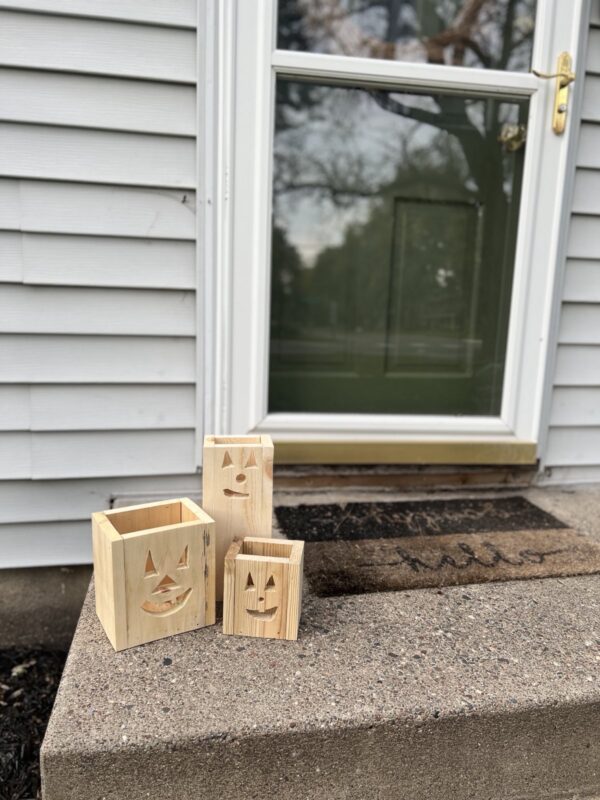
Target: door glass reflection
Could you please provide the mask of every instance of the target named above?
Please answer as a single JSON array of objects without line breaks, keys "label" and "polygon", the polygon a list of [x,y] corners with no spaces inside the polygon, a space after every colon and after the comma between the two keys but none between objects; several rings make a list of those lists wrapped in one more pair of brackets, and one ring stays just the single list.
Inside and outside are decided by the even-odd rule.
[{"label": "door glass reflection", "polygon": [[318,53],[501,70],[528,71],[530,67],[536,5],[535,0],[279,0],[277,44],[278,48]]},{"label": "door glass reflection", "polygon": [[526,123],[528,101],[510,101],[462,95],[421,94],[329,86],[281,79],[277,86],[273,203],[271,329],[269,405],[272,411],[498,415],[500,407],[524,149],[522,138],[516,148],[506,134]]}]

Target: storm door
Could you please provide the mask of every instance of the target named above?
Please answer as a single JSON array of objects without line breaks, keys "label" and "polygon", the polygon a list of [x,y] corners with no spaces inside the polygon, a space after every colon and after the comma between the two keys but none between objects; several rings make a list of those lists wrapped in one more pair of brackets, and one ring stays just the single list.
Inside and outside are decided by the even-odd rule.
[{"label": "storm door", "polygon": [[582,5],[522,0],[264,0],[228,4],[233,34],[228,45],[233,56],[230,90],[221,97],[230,103],[231,151],[221,162],[233,175],[229,234],[232,282],[225,288],[229,293],[230,349],[217,355],[226,361],[231,390],[214,417],[223,428],[310,436],[427,435],[510,437],[533,442],[537,437],[549,315],[560,243],[558,239],[570,127],[560,136],[551,130],[554,81],[533,76],[532,67],[550,72],[561,49],[577,60]]}]

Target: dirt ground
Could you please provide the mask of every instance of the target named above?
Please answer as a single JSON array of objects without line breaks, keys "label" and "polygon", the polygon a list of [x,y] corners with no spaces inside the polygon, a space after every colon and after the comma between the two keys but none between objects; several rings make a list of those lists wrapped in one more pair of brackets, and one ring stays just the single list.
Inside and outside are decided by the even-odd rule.
[{"label": "dirt ground", "polygon": [[40,797],[39,750],[54,701],[66,657],[66,652],[19,648],[0,650],[0,800],[27,800]]}]

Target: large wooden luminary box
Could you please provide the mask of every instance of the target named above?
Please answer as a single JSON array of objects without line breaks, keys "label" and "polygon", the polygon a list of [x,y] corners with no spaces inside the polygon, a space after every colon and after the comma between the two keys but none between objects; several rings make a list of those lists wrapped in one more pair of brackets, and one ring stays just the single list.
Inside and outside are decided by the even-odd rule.
[{"label": "large wooden luminary box", "polygon": [[157,639],[215,623],[215,525],[209,515],[187,498],[96,513],[92,515],[94,570],[97,614],[114,649],[120,650]]}]

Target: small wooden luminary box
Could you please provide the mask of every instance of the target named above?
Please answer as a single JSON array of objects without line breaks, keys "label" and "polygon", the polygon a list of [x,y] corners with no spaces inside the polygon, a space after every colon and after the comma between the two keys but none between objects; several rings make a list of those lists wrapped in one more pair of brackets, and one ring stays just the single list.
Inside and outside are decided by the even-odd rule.
[{"label": "small wooden luminary box", "polygon": [[215,521],[217,542],[216,549],[216,600],[223,599],[223,567],[225,555],[232,541],[248,536],[271,537],[272,528],[273,500],[273,443],[269,435],[229,436],[211,436],[204,437],[203,462],[203,487],[202,506]]},{"label": "small wooden luminary box", "polygon": [[215,545],[214,522],[209,515],[189,499],[183,498],[95,513],[92,517],[94,572],[97,614],[114,649],[120,650],[157,639],[215,623]]},{"label": "small wooden luminary box", "polygon": [[260,637],[296,640],[301,610],[304,542],[276,540],[267,538],[248,537],[231,544],[225,559],[223,620],[223,633]]}]

